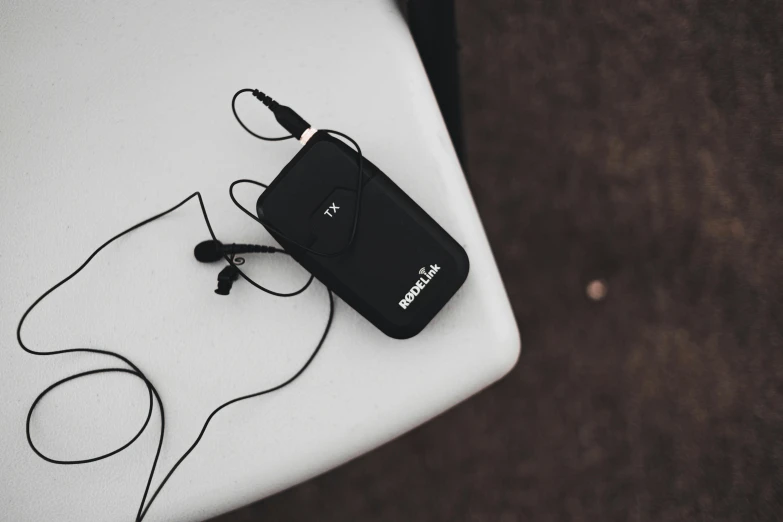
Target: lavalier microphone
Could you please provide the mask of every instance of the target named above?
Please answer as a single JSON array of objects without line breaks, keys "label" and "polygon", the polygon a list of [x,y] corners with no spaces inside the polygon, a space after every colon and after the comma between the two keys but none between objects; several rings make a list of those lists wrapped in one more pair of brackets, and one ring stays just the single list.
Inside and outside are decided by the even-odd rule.
[{"label": "lavalier microphone", "polygon": [[239,254],[256,253],[267,253],[284,252],[280,249],[272,246],[251,244],[232,244],[224,245],[216,239],[203,241],[194,248],[194,256],[199,262],[206,263],[211,263],[224,260],[227,255],[233,262],[225,267],[218,276],[218,286],[214,293],[225,296],[229,295],[234,282],[239,278],[239,272],[237,265],[244,264],[244,259],[240,257],[234,257]]},{"label": "lavalier microphone", "polygon": [[194,249],[194,256],[199,262],[206,263],[211,263],[224,259],[224,255],[233,256],[233,255],[249,253],[268,253],[281,252],[281,250],[272,246],[248,244],[232,244],[224,245],[220,242],[215,240],[207,240],[198,244]]}]

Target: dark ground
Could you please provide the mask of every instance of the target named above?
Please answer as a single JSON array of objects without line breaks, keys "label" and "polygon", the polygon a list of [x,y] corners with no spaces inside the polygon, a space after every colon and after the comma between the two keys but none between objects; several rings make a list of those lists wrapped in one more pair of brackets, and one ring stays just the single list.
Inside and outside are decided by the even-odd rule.
[{"label": "dark ground", "polygon": [[[522,335],[523,352],[516,368],[503,381],[403,438],[326,475],[213,522],[268,521],[422,521],[643,521],[782,520],[783,512],[783,4],[766,0],[705,1],[464,1],[457,2],[467,175],[513,304]],[[590,301],[583,294],[587,281],[599,277],[608,280],[609,295],[601,304]]]}]

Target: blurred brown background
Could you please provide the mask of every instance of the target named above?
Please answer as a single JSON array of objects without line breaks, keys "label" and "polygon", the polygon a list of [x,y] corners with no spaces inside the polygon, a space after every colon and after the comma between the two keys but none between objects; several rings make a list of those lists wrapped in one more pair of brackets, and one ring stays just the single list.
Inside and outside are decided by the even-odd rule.
[{"label": "blurred brown background", "polygon": [[[403,438],[326,475],[213,522],[282,521],[642,521],[783,520],[783,4],[767,0],[701,1],[457,0],[456,11],[466,172],[508,290],[522,334],[523,350],[517,367],[500,383]],[[597,303],[585,298],[585,285],[595,277],[607,280],[608,296]]]}]

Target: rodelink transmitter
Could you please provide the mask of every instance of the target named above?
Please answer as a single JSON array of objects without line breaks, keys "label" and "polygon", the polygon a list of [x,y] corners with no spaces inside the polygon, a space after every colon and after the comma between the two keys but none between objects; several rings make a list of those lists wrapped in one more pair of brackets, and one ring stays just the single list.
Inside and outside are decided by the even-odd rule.
[{"label": "rodelink transmitter", "polygon": [[[278,119],[297,139],[305,135],[306,144],[259,197],[256,210],[260,221],[290,255],[312,274],[385,334],[400,339],[412,337],[421,331],[463,284],[469,271],[469,261],[465,250],[439,225],[383,172],[327,131],[314,131],[304,120],[297,127],[277,113],[287,107],[270,107]],[[361,161],[361,183],[357,181]]]}]

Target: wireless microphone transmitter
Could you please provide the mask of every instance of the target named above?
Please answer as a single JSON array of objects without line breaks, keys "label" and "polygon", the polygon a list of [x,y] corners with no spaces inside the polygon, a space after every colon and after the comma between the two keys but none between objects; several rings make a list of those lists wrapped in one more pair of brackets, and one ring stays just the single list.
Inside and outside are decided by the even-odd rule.
[{"label": "wireless microphone transmitter", "polygon": [[399,339],[410,338],[421,331],[457,291],[466,279],[469,269],[469,261],[465,250],[397,185],[373,164],[362,157],[360,214],[356,214],[359,161],[357,153],[341,141],[322,131],[317,131],[260,196],[256,208],[260,221],[291,256],[353,308],[388,336]]}]

